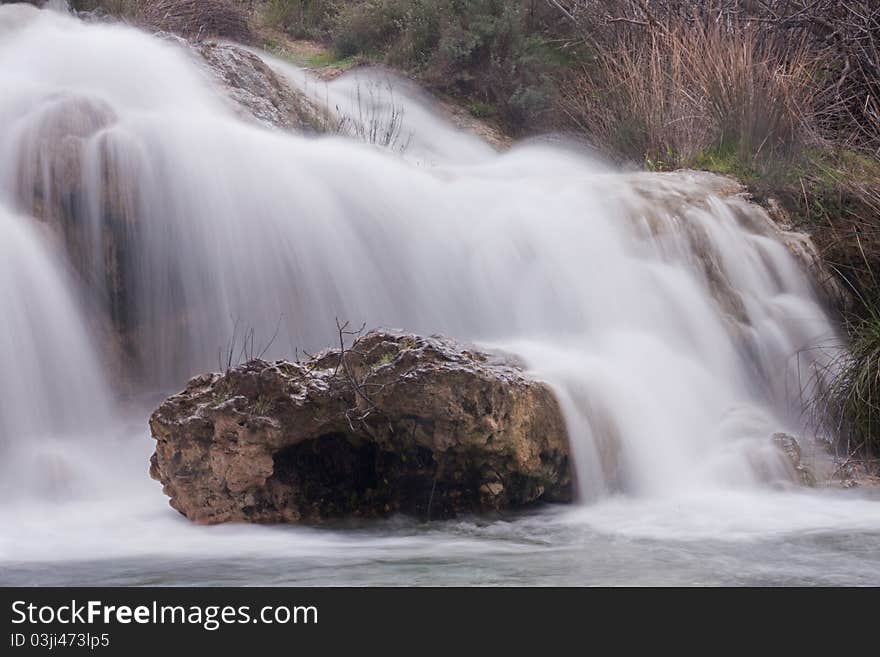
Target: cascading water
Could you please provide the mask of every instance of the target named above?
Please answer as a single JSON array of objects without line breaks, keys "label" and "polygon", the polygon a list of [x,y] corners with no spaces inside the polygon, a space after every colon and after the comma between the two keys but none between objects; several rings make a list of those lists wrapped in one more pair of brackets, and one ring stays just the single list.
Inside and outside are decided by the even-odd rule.
[{"label": "cascading water", "polygon": [[0,306],[3,310],[3,330],[0,334],[0,453],[0,490],[6,499],[15,498],[22,487],[39,494],[62,492],[73,482],[65,462],[67,453],[78,448],[57,439],[66,434],[80,441],[91,431],[111,420],[109,397],[94,349],[74,291],[69,283],[70,272],[62,265],[64,256],[51,249],[33,220],[13,215],[0,205]]},{"label": "cascading water", "polygon": [[[499,156],[479,140],[455,131],[406,89],[395,89],[410,149],[383,149],[342,138],[305,138],[251,125],[236,117],[184,46],[125,27],[84,23],[64,15],[14,5],[0,7],[0,302],[3,308],[0,338],[0,448],[13,469],[47,444],[75,438],[81,419],[102,422],[103,452],[115,469],[129,480],[112,486],[112,502],[98,494],[77,502],[79,515],[55,499],[35,522],[29,501],[10,502],[0,521],[18,528],[16,537],[0,538],[0,560],[14,563],[27,582],[48,571],[25,563],[139,556],[237,558],[246,553],[329,560],[352,544],[400,564],[450,548],[480,574],[482,552],[512,568],[549,535],[570,548],[575,560],[597,536],[724,537],[824,530],[878,532],[880,504],[768,489],[786,473],[768,438],[774,431],[802,431],[799,391],[823,366],[835,333],[802,270],[763,211],[723,192],[724,181],[698,173],[659,175],[617,173],[581,153],[544,144],[525,145]],[[114,419],[115,398],[102,383],[107,376],[141,394],[174,391],[191,375],[216,368],[235,331],[252,329],[257,346],[271,342],[266,357],[290,357],[331,343],[336,317],[481,342],[517,353],[556,390],[568,422],[583,499],[595,503],[575,512],[547,512],[512,523],[453,523],[427,529],[392,523],[358,533],[190,527],[165,508],[158,490],[146,481],[144,407],[136,431]],[[323,92],[335,107],[357,96],[357,82],[343,76]],[[267,56],[275,70],[302,86],[302,73]],[[349,575],[353,581],[396,581],[397,575]],[[46,535],[64,535],[62,549]],[[88,516],[85,528],[69,519]],[[104,329],[120,344],[108,346]],[[553,581],[546,571],[532,581]]]}]

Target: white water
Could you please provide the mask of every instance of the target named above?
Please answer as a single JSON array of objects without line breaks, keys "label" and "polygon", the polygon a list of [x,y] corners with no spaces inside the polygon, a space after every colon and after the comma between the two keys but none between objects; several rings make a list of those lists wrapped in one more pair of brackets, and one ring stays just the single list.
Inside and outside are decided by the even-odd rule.
[{"label": "white water", "polygon": [[[452,568],[464,568],[474,582],[559,582],[542,562],[590,581],[646,582],[733,581],[732,568],[760,581],[880,581],[880,564],[861,549],[880,535],[880,502],[851,495],[779,491],[788,473],[767,439],[774,431],[803,431],[798,394],[825,346],[837,338],[810,285],[763,213],[741,201],[717,196],[718,181],[702,175],[621,174],[578,152],[533,143],[498,156],[477,139],[454,130],[404,87],[394,91],[411,145],[403,155],[341,138],[307,139],[245,124],[234,114],[182,47],[118,26],[94,25],[24,6],[1,6],[0,13],[0,409],[3,480],[19,493],[0,509],[0,558],[9,581],[238,581],[229,571],[241,566],[241,581],[427,582],[412,565],[435,562],[437,581],[457,581]],[[284,358],[331,343],[335,317],[477,341],[516,352],[556,389],[568,421],[584,508],[525,516],[513,522],[458,522],[419,527],[402,520],[359,529],[194,528],[167,508],[157,485],[147,479],[147,404],[135,405],[133,424],[113,419],[116,396],[102,384],[114,352],[98,330],[110,314],[127,327],[134,355],[128,371],[141,393],[174,392],[191,375],[213,368],[235,325],[254,329],[258,348],[280,327],[267,356]],[[258,564],[273,559],[301,559],[324,568],[317,580],[299,571],[282,581]],[[693,573],[693,542],[725,556],[715,568]],[[323,93],[340,108],[358,84],[343,76]],[[622,550],[602,577],[590,578],[597,552]],[[77,218],[64,236],[58,231],[57,207]],[[109,243],[123,247],[111,276],[106,275]],[[304,84],[298,71],[269,60],[296,84]],[[775,554],[806,554],[797,568]],[[828,536],[849,540],[844,548],[823,546]],[[209,563],[199,575],[187,574],[195,563]],[[62,564],[87,563],[79,575]],[[44,222],[26,216],[43,207]]]},{"label": "white water", "polygon": [[0,400],[0,493],[6,499],[15,499],[23,486],[38,495],[57,494],[73,484],[77,476],[65,460],[66,446],[61,437],[66,434],[76,435],[81,442],[90,431],[112,420],[109,397],[87,329],[77,305],[77,296],[69,281],[71,274],[63,264],[63,255],[52,249],[33,220],[13,215],[0,205],[0,304],[3,320],[0,335],[0,370],[3,384]]},{"label": "white water", "polygon": [[410,82],[388,71],[365,68],[358,69],[327,82],[314,77],[307,71],[278,57],[250,49],[261,57],[271,68],[288,80],[309,98],[328,109],[337,121],[349,118],[363,124],[392,125],[394,113],[399,113],[400,120],[387,145],[392,150],[404,151],[408,160],[421,166],[435,166],[441,163],[466,164],[484,162],[495,157],[495,151],[487,144],[444,120],[440,112],[430,104],[430,99]]}]

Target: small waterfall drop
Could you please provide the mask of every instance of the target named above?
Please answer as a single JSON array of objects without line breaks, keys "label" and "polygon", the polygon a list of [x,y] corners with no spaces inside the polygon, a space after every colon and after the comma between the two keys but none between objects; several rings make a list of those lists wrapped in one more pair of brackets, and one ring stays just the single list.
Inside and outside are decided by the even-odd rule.
[{"label": "small waterfall drop", "polygon": [[25,491],[50,492],[72,476],[65,455],[71,448],[69,441],[86,439],[89,433],[105,425],[112,418],[111,401],[88,324],[78,304],[78,295],[69,281],[71,273],[64,264],[64,256],[48,244],[46,237],[32,219],[16,216],[0,205],[0,301],[3,329],[0,333],[0,489],[7,501]]}]

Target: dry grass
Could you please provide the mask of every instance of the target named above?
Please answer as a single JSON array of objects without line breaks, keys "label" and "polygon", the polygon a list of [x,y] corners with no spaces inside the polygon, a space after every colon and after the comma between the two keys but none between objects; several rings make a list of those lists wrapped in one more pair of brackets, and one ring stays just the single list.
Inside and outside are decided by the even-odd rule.
[{"label": "dry grass", "polygon": [[369,144],[401,153],[405,152],[410,145],[413,135],[404,131],[404,106],[396,101],[393,86],[390,81],[373,80],[362,84],[358,81],[354,100],[349,107],[336,106],[335,110],[330,110],[321,116],[321,132],[346,136]]},{"label": "dry grass", "polygon": [[766,23],[783,39],[799,38],[807,42],[812,53],[822,64],[821,94],[817,97],[814,110],[822,130],[838,144],[880,157],[880,3],[874,0],[764,0]]},{"label": "dry grass", "polygon": [[226,38],[245,43],[251,41],[252,35],[249,23],[249,9],[246,3],[237,3],[230,0],[139,0],[139,22],[156,29],[177,34],[184,37],[196,40],[212,36]]},{"label": "dry grass", "polygon": [[784,154],[816,138],[808,112],[815,89],[816,62],[804,47],[793,47],[768,38],[755,25],[691,21],[682,18],[644,30],[622,30],[612,42],[597,46],[596,61],[583,66],[572,78],[563,95],[563,111],[593,141],[611,152],[665,167],[685,166],[708,149],[734,145],[743,156],[758,157],[772,153]]},{"label": "dry grass", "polygon": [[130,23],[154,30],[176,34],[188,39],[198,40],[210,37],[221,37],[245,43],[252,41],[252,33],[249,22],[254,7],[252,0],[71,0],[70,5],[77,12],[105,14]]}]

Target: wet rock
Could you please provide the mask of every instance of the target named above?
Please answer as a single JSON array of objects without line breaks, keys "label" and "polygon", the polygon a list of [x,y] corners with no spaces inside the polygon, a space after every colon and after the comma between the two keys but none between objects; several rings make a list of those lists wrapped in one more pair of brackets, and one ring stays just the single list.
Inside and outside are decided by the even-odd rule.
[{"label": "wet rock", "polygon": [[800,446],[796,438],[788,434],[779,432],[772,435],[771,439],[773,444],[781,454],[785,456],[787,464],[790,465],[794,481],[805,486],[816,486],[816,478],[811,468],[804,463]]},{"label": "wet rock", "polygon": [[809,235],[795,231],[781,231],[781,238],[786,247],[793,253],[807,273],[809,278],[814,284],[824,302],[830,307],[844,312],[851,311],[854,307],[854,298],[852,293],[845,285],[840,277],[831,272],[812,239]]},{"label": "wet rock", "polygon": [[348,351],[331,350],[303,363],[253,361],[222,374],[207,374],[191,380],[184,391],[167,399],[153,414],[149,423],[157,446],[151,461],[151,477],[161,481],[173,507],[195,522],[315,522],[334,517],[374,517],[402,511],[425,519],[521,507],[541,501],[571,501],[572,479],[564,420],[549,386],[527,378],[521,369],[497,357],[470,349],[446,339],[382,331],[368,333]]},{"label": "wet rock", "polygon": [[778,229],[779,238],[799,262],[823,300],[829,307],[845,313],[853,309],[855,300],[852,293],[840,277],[831,271],[812,238],[809,234],[794,229],[794,224],[790,215],[775,198],[767,198],[763,205],[770,218]]},{"label": "wet rock", "polygon": [[313,104],[304,94],[294,89],[279,77],[256,55],[244,48],[230,43],[207,41],[193,46],[207,64],[227,96],[234,102],[244,116],[253,118],[264,125],[302,132],[320,132],[327,123],[323,118],[323,111]]},{"label": "wet rock", "polygon": [[107,367],[118,374],[127,366],[130,349],[125,343],[126,318],[125,314],[126,296],[128,291],[125,236],[132,230],[138,203],[137,180],[123,180],[116,165],[120,155],[114,147],[111,137],[118,117],[105,101],[69,92],[50,93],[35,102],[31,114],[18,125],[12,144],[12,158],[15,163],[15,190],[18,204],[36,219],[50,228],[64,245],[66,258],[86,288],[103,291],[99,298],[92,299],[97,309],[89,318],[99,341],[106,346]]},{"label": "wet rock", "polygon": [[[11,133],[12,154],[16,175],[14,181],[17,204],[56,233],[68,259],[85,289],[92,291],[93,327],[102,344],[115,382],[129,388],[139,372],[146,368],[139,347],[144,320],[133,310],[137,308],[136,263],[131,249],[139,235],[144,204],[141,196],[149,167],[136,140],[132,140],[125,129],[119,127],[117,113],[109,103],[97,97],[66,91],[49,93],[34,100],[31,112]],[[289,88],[257,57],[242,47],[210,41],[191,44],[177,36],[164,36],[205,62],[222,88],[237,105],[243,114],[263,124],[292,130],[311,131],[321,123],[305,96]],[[166,319],[184,328],[187,319],[183,311]]]},{"label": "wet rock", "polygon": [[[854,307],[853,295],[839,276],[831,271],[812,238],[809,234],[795,229],[793,220],[779,202],[772,198],[761,199],[759,204],[744,185],[734,178],[701,171],[680,170],[663,175],[691,181],[700,189],[704,199],[707,191],[722,198],[741,198],[743,212],[737,212],[738,220],[747,225],[755,232],[778,240],[785,245],[798,262],[823,302],[830,308],[846,312]],[[716,271],[716,265],[704,259],[702,263],[706,268],[707,278],[722,305],[727,304],[732,297]],[[700,243],[705,227],[692,226],[690,238],[695,242],[695,252],[704,253]],[[667,206],[671,213],[680,212],[675,206],[668,198],[651,199]],[[739,305],[724,308],[736,317],[741,319],[743,310]],[[690,207],[701,201],[697,199],[685,199]],[[657,192],[648,190],[641,192],[649,197]]]}]

